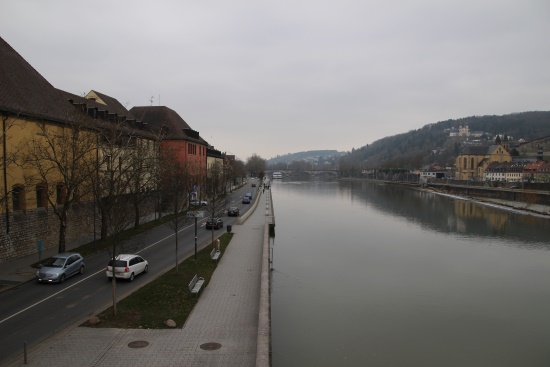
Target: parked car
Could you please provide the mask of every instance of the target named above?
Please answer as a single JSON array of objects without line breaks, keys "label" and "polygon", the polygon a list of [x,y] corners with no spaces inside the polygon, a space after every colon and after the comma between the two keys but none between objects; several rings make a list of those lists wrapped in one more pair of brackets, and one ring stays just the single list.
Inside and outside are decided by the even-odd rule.
[{"label": "parked car", "polygon": [[213,229],[211,228],[218,229],[223,228],[223,220],[220,218],[208,218],[206,222],[205,228],[208,229]]},{"label": "parked car", "polygon": [[239,216],[240,212],[239,213],[239,208],[235,207],[232,207],[228,208],[228,216]]},{"label": "parked car", "polygon": [[[114,265],[115,271],[115,278],[126,279],[132,282],[135,276],[141,273],[146,273],[148,270],[148,262],[139,255],[131,254],[121,254],[116,256]],[[108,279],[112,279],[113,275],[113,260],[111,259],[108,264],[106,268],[106,275]]]},{"label": "parked car", "polygon": [[191,200],[190,204],[193,206],[207,206],[208,204],[209,203],[205,200]]},{"label": "parked car", "polygon": [[248,196],[244,196],[246,197],[243,197],[242,202],[244,204],[250,204],[250,198]]},{"label": "parked car", "polygon": [[82,274],[84,271],[85,264],[82,256],[79,253],[67,252],[55,255],[42,264],[36,275],[38,282],[48,282],[53,283],[55,282],[62,283],[71,276],[77,274]]}]

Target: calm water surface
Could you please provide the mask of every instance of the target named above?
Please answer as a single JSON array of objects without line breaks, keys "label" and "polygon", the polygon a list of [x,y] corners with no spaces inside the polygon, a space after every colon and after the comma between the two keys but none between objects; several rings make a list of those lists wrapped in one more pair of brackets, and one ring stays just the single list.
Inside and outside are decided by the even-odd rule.
[{"label": "calm water surface", "polygon": [[358,181],[274,181],[271,186],[276,218],[276,236],[273,240],[272,302],[273,362],[274,367],[305,366],[469,366],[550,366],[550,220],[493,208],[461,200],[390,186]]}]

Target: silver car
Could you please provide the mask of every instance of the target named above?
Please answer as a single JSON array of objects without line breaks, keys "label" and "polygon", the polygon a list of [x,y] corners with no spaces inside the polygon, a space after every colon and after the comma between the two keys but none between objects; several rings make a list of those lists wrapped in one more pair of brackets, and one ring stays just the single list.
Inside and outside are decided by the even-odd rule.
[{"label": "silver car", "polygon": [[85,265],[83,258],[79,253],[66,252],[55,255],[42,264],[36,275],[38,282],[62,283],[71,276],[77,274],[83,274]]}]

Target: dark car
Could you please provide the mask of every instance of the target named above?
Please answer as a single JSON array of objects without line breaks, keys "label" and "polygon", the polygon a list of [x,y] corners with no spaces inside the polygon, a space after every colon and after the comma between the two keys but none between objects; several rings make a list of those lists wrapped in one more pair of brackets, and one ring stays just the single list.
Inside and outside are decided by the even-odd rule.
[{"label": "dark car", "polygon": [[239,216],[240,212],[239,214],[239,208],[235,207],[232,207],[228,208],[228,216]]},{"label": "dark car", "polygon": [[68,278],[73,275],[83,273],[85,264],[82,256],[78,253],[65,252],[55,255],[42,264],[40,269],[37,271],[36,275],[38,282],[63,283]]},{"label": "dark car", "polygon": [[220,218],[208,218],[206,222],[206,224],[205,228],[208,229],[213,229],[211,228],[218,229],[223,228],[223,220]]},{"label": "dark car", "polygon": [[244,204],[250,204],[250,198],[248,196],[244,196],[246,197],[243,197],[242,202]]},{"label": "dark car", "polygon": [[254,183],[252,183],[251,187],[256,187],[256,184]]}]

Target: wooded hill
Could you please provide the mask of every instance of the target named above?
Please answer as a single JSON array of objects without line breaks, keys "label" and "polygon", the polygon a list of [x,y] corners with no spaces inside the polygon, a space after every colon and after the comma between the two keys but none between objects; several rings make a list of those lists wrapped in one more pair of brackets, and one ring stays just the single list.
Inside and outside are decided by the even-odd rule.
[{"label": "wooded hill", "polygon": [[[457,157],[465,144],[472,144],[474,139],[480,143],[489,143],[495,139],[497,135],[509,137],[511,147],[519,144],[520,140],[531,141],[550,136],[550,111],[518,113],[500,116],[475,116],[452,120],[448,120],[426,125],[422,128],[405,133],[381,139],[352,151],[340,159],[340,169],[343,174],[354,174],[362,169],[377,168],[400,168],[409,169],[420,168],[429,164],[436,164],[448,167],[453,166]],[[481,137],[468,137],[450,136],[451,129],[457,129],[461,126],[468,126],[470,132],[485,132]],[[549,157],[550,153],[545,149],[545,156]]]},{"label": "wooded hill", "polygon": [[290,153],[282,155],[279,155],[266,161],[268,165],[271,169],[282,169],[286,168],[288,164],[295,162],[306,162],[315,165],[321,166],[333,163],[332,166],[334,167],[337,165],[339,157],[346,154],[346,152],[340,152],[336,150],[316,150],[312,151],[306,151],[295,153]]}]

